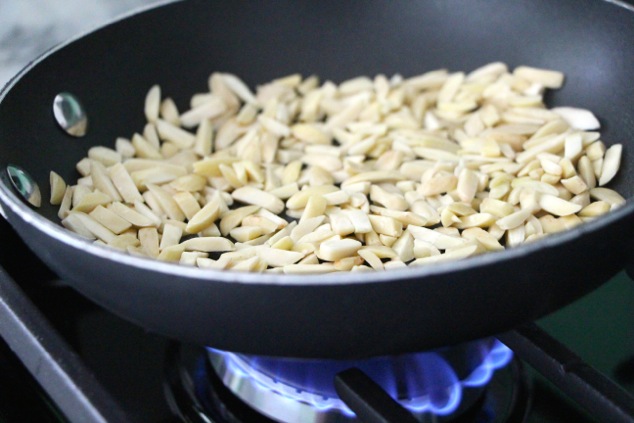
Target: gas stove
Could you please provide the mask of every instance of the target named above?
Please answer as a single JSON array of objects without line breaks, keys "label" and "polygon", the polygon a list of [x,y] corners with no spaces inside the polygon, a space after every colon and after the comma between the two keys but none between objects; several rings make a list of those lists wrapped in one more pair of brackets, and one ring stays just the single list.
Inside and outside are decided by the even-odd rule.
[{"label": "gas stove", "polygon": [[[624,272],[587,297],[536,323],[552,336],[533,326],[493,338],[403,356],[344,361],[301,360],[251,356],[179,343],[145,331],[99,307],[71,289],[32,254],[6,222],[0,218],[0,325],[3,340],[0,344],[0,390],[0,420],[57,422],[74,421],[97,422],[264,422],[352,422],[356,421],[483,422],[634,421],[628,413],[634,405],[617,406],[628,399],[624,392],[634,393],[634,312],[634,285]],[[588,412],[559,389],[563,382],[564,391],[580,392]],[[606,375],[617,389],[585,366],[578,356]],[[546,372],[548,379],[534,370],[531,364]],[[561,381],[566,370],[574,375]],[[588,385],[601,387],[598,395]],[[540,348],[525,347],[536,342]],[[565,343],[576,355],[563,347]]]}]

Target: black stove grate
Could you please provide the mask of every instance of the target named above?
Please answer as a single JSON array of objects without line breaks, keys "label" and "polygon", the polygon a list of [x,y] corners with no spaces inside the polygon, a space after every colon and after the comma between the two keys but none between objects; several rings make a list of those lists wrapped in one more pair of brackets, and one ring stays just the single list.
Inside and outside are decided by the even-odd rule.
[{"label": "black stove grate", "polygon": [[[8,346],[19,358],[50,399],[69,421],[96,422],[131,422],[135,416],[120,406],[121,398],[111,385],[106,389],[102,383],[103,377],[98,378],[69,344],[69,338],[60,336],[59,329],[70,322],[53,323],[42,302],[35,305],[29,292],[34,285],[43,290],[55,278],[41,270],[43,266],[24,246],[6,222],[0,218],[0,233],[4,242],[0,248],[0,334]],[[530,326],[500,336],[501,340],[511,347],[518,356],[536,368],[565,392],[596,416],[597,421],[634,422],[634,401],[628,393],[585,363],[562,345],[535,326]],[[622,378],[627,380],[629,367],[625,361],[620,372]],[[355,388],[363,403],[364,391]],[[166,416],[160,423],[177,421]]]}]

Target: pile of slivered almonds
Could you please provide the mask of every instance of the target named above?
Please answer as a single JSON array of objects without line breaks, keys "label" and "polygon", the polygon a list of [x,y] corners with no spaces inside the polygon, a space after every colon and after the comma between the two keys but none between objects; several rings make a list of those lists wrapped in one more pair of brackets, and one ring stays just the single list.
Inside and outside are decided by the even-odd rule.
[{"label": "pile of slivered almonds", "polygon": [[214,72],[209,79],[209,92],[194,94],[187,110],[181,113],[171,98],[163,96],[159,86],[151,87],[145,100],[146,127],[129,139],[117,138],[114,149],[101,146],[90,148],[88,156],[76,164],[81,177],[70,187],[56,174],[51,172],[52,204],[60,204],[59,215],[64,226],[97,242],[138,255],[205,268],[295,274],[392,269],[463,258],[528,242],[596,218],[625,202],[622,196],[605,186],[616,174],[620,164],[622,145],[605,145],[597,131],[600,123],[589,110],[567,107],[549,109],[544,106],[544,90],[562,87],[564,75],[555,71],[522,66],[510,71],[504,63],[492,63],[468,73],[436,70],[408,78],[398,75],[354,78],[338,84],[293,74],[257,87],[255,93],[234,74]]}]

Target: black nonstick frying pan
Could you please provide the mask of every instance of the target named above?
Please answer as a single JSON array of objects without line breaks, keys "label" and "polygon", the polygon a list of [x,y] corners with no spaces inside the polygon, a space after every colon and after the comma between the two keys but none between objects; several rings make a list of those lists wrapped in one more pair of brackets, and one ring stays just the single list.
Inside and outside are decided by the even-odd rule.
[{"label": "black nonstick frying pan", "polygon": [[[55,208],[47,204],[49,170],[55,170],[68,181],[76,179],[75,163],[94,145],[113,145],[116,137],[140,130],[144,125],[143,102],[149,86],[158,83],[184,110],[191,94],[204,90],[211,71],[228,71],[239,75],[252,86],[295,72],[340,81],[362,74],[413,75],[437,68],[468,71],[492,61],[556,69],[567,74],[564,88],[548,96],[548,106],[567,105],[591,109],[601,120],[604,142],[625,145],[621,173],[610,185],[629,199],[633,195],[634,97],[634,8],[614,1],[545,0],[425,1],[214,2],[194,0],[167,4],[118,21],[49,52],[22,71],[0,94],[0,197],[3,214],[38,256],[77,290],[103,306],[153,332],[220,349],[256,354],[298,357],[353,358],[422,350],[504,332],[553,311],[594,290],[633,260],[634,206],[631,202],[600,219],[525,246],[455,262],[388,272],[307,276],[252,274],[191,268],[131,256],[92,244],[60,227]],[[88,134],[82,138],[70,137],[56,126],[51,107],[55,95],[68,90],[81,99],[89,117]],[[28,206],[10,184],[6,170],[9,163],[23,167],[40,184],[45,202],[39,209]]]}]

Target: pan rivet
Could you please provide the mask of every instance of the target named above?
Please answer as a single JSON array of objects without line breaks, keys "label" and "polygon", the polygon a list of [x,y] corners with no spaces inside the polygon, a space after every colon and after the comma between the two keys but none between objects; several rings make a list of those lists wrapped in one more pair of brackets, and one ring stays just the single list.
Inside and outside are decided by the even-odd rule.
[{"label": "pan rivet", "polygon": [[14,165],[7,165],[7,172],[11,182],[14,187],[27,202],[36,207],[40,207],[41,203],[41,193],[39,187],[35,181],[25,170],[18,166]]},{"label": "pan rivet", "polygon": [[87,131],[87,117],[84,108],[77,98],[73,94],[66,92],[62,92],[55,96],[53,104],[53,111],[56,121],[63,130],[70,135],[77,137],[81,137],[85,135]]}]

